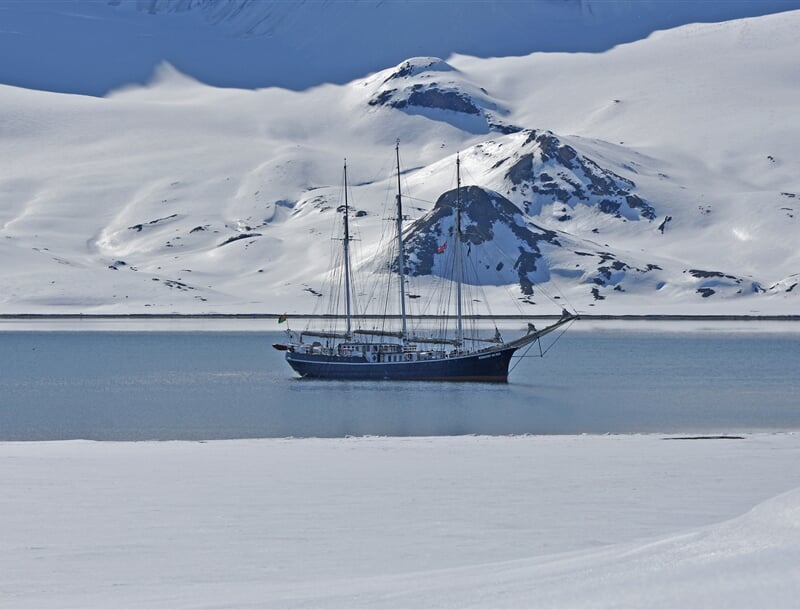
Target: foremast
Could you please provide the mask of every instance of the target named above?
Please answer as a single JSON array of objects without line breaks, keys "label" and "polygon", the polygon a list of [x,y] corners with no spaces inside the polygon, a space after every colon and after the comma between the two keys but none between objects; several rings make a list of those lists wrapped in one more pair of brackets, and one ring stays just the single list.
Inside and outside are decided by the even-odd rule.
[{"label": "foremast", "polygon": [[345,158],[344,163],[344,199],[343,222],[344,229],[343,242],[343,260],[344,264],[345,296],[346,330],[345,335],[348,340],[352,335],[351,287],[350,266],[350,252],[349,211],[347,173],[347,163]]}]

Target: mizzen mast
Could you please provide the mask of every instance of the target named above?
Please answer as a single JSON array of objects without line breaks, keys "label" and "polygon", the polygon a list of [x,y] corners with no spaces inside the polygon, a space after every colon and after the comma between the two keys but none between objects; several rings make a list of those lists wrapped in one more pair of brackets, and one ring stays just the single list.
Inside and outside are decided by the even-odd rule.
[{"label": "mizzen mast", "polygon": [[396,157],[397,167],[396,226],[398,255],[399,291],[402,331],[401,337],[404,343],[407,338],[407,325],[405,295],[405,262],[402,229],[402,225],[403,215],[402,211],[401,188],[400,166],[399,153],[399,138],[396,143]]},{"label": "mizzen mast", "polygon": [[462,287],[463,280],[462,259],[462,239],[461,216],[462,210],[460,192],[460,157],[457,153],[457,180],[456,221],[456,246],[454,256],[457,287],[457,319],[456,340],[459,347],[463,345],[463,338]]}]

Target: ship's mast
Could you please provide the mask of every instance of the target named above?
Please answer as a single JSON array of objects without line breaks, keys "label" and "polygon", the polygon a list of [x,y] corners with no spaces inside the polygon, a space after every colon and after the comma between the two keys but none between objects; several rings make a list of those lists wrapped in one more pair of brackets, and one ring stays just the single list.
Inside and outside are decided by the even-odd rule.
[{"label": "ship's mast", "polygon": [[457,153],[457,190],[456,213],[456,222],[455,259],[457,290],[457,294],[456,298],[457,304],[457,329],[456,338],[459,348],[463,345],[462,300],[462,284],[463,280],[462,273],[462,240],[461,217],[460,176],[460,157]]},{"label": "ship's mast", "polygon": [[346,318],[346,336],[349,340],[351,336],[351,328],[352,324],[351,315],[350,258],[350,251],[349,244],[351,240],[349,232],[349,207],[348,198],[347,169],[346,158],[344,164],[344,207],[343,214],[344,226],[343,249],[344,262],[345,284]]},{"label": "ship's mast", "polygon": [[397,205],[396,216],[396,224],[398,255],[399,291],[402,328],[402,339],[405,343],[407,336],[407,326],[405,296],[405,267],[404,252],[402,232],[402,223],[403,215],[402,211],[401,190],[400,165],[399,154],[399,138],[396,143],[397,183],[397,194],[396,201]]}]

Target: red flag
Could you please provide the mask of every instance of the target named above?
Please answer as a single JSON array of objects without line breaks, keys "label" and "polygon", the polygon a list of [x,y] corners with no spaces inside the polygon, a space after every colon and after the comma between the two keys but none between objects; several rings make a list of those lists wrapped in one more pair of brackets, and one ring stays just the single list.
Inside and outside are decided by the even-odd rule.
[{"label": "red flag", "polygon": [[443,245],[439,246],[439,247],[437,250],[437,254],[441,254],[442,253],[446,250],[447,244],[449,242],[445,241]]}]

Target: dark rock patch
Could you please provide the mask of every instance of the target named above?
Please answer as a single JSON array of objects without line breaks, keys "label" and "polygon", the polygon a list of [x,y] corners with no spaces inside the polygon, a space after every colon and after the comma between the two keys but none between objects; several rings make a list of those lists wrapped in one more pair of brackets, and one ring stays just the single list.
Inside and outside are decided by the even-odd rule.
[{"label": "dark rock patch", "polygon": [[386,105],[392,97],[396,91],[396,89],[392,89],[388,90],[385,90],[379,93],[379,94],[368,101],[368,104],[372,106],[379,106]]},{"label": "dark rock patch", "polygon": [[591,293],[595,301],[596,300],[605,300],[605,296],[601,295],[598,287],[594,287],[591,289]]},{"label": "dark rock patch", "polygon": [[430,108],[446,110],[467,114],[480,114],[480,110],[474,103],[468,95],[460,92],[449,90],[444,90],[432,87],[427,89],[421,88],[413,90],[408,97],[408,105]]},{"label": "dark rock patch", "polygon": [[534,182],[533,167],[533,155],[530,153],[520,156],[519,160],[506,172],[506,177],[513,185],[518,185],[524,182]]},{"label": "dark rock patch", "polygon": [[150,226],[168,220],[176,218],[178,214],[173,214],[166,217],[159,218],[146,223],[142,223],[127,227],[130,230],[134,230],[138,232],[141,232],[145,226]]},{"label": "dark rock patch", "polygon": [[194,290],[194,288],[180,281],[174,280],[163,280],[164,285],[171,288],[180,290],[181,291],[185,291]]},{"label": "dark rock patch", "polygon": [[238,235],[232,236],[221,243],[216,247],[221,247],[230,243],[244,239],[259,237],[263,234],[260,233],[243,233]]},{"label": "dark rock patch", "polygon": [[725,274],[721,272],[715,271],[709,271],[697,269],[689,269],[688,272],[691,275],[696,278],[725,278],[734,280],[738,279],[734,276]]},{"label": "dark rock patch", "polygon": [[491,131],[498,132],[502,134],[506,134],[517,133],[524,130],[523,128],[515,125],[504,123],[493,119],[488,121],[488,126]]}]

